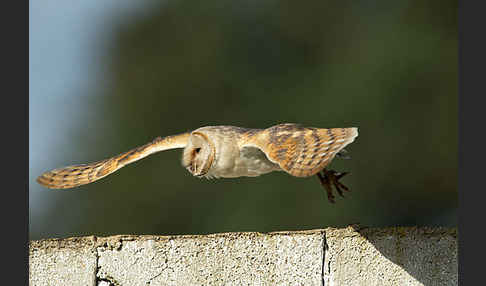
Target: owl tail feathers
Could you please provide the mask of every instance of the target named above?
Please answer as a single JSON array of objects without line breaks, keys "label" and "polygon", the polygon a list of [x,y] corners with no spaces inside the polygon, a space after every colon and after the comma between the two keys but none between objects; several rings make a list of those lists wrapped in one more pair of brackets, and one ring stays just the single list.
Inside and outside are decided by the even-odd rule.
[{"label": "owl tail feathers", "polygon": [[130,163],[134,162],[154,153],[166,150],[185,147],[187,143],[190,133],[184,133],[178,135],[168,136],[163,138],[159,137],[148,143],[108,159],[89,164],[80,164],[65,167],[46,172],[37,178],[38,183],[48,188],[55,189],[66,189],[75,187],[93,182],[105,177]]}]

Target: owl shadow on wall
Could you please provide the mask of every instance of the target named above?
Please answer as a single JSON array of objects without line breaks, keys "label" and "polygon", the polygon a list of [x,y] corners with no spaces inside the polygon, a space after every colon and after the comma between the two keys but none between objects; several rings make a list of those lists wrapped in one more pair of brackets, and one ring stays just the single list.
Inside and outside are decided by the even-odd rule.
[{"label": "owl shadow on wall", "polygon": [[[345,229],[339,229],[340,235],[334,233],[334,237],[326,242],[326,250],[332,247],[334,252],[339,252],[345,250],[346,255],[331,257],[327,263],[336,264],[344,263],[345,260],[364,252],[368,253],[360,262],[348,267],[349,272],[344,275],[351,277],[360,275],[366,271],[371,278],[383,281],[400,281],[404,284],[414,284],[418,281],[420,285],[448,285],[458,281],[451,280],[449,275],[443,273],[457,273],[457,256],[451,256],[452,252],[446,249],[452,247],[457,249],[457,230],[445,228],[390,227],[386,228],[372,228],[353,223]],[[338,275],[342,275],[343,271],[333,266],[328,266],[331,271]],[[397,267],[403,269],[410,277],[403,274],[395,275],[402,272]],[[388,265],[387,260],[395,265]],[[391,269],[395,268],[396,272]]]}]

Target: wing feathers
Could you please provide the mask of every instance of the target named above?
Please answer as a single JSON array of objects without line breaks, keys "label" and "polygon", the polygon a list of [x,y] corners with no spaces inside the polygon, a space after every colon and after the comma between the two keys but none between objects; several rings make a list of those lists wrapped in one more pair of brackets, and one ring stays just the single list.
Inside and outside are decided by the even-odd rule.
[{"label": "wing feathers", "polygon": [[258,135],[250,138],[248,144],[258,147],[265,152],[270,161],[279,164],[283,170],[294,176],[301,177],[305,177],[313,175],[320,171],[328,165],[339,151],[352,142],[358,135],[357,127],[347,128],[333,128],[329,129],[315,128],[307,128],[294,124],[281,124],[261,131]]},{"label": "wing feathers", "polygon": [[48,188],[59,189],[64,189],[71,188],[90,183],[100,179],[116,171],[126,165],[141,159],[154,153],[166,150],[185,147],[187,143],[190,133],[184,133],[179,135],[169,136],[163,138],[159,137],[146,144],[108,159],[89,164],[80,164],[65,167],[46,172],[37,178],[38,183]]}]

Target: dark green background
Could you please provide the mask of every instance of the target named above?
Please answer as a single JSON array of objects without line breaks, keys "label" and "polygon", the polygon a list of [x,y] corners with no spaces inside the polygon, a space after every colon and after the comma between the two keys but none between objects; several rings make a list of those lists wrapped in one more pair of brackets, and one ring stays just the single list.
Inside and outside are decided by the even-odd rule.
[{"label": "dark green background", "polygon": [[332,169],[352,172],[342,180],[353,191],[344,199],[338,197],[336,205],[330,204],[316,178],[294,178],[280,171],[254,178],[209,180],[193,178],[180,164],[181,149],[158,153],[135,163],[98,182],[68,191],[42,189],[55,203],[55,207],[47,210],[30,232],[31,239],[85,235],[136,234],[193,234],[235,231],[256,231],[299,230],[360,223],[368,226],[457,225],[457,75],[457,1],[183,1],[164,2],[142,17],[121,22],[111,35],[102,60],[107,69],[99,96],[85,97],[90,107],[76,129],[71,131],[64,161],[47,162],[45,170],[75,163],[85,163],[106,158],[146,143],[156,137],[175,134],[207,125],[232,125],[255,128],[266,128],[278,123],[291,122],[314,127],[359,127],[359,137],[348,147],[352,160],[333,160]]}]

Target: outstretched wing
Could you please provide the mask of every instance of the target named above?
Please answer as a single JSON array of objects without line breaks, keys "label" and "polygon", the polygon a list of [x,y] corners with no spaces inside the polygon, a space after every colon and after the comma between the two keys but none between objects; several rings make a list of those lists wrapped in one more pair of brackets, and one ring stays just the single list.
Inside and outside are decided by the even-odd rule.
[{"label": "outstretched wing", "polygon": [[100,161],[94,163],[74,165],[61,168],[46,172],[37,178],[38,183],[48,188],[59,189],[64,189],[71,188],[90,183],[100,179],[114,172],[128,164],[134,162],[154,153],[166,150],[185,147],[187,143],[190,133],[184,133],[178,135],[170,136],[162,138],[158,137],[151,142],[111,158]]},{"label": "outstretched wing", "polygon": [[328,129],[316,128],[307,128],[294,124],[280,124],[261,131],[248,138],[244,145],[259,147],[265,153],[270,161],[277,164],[285,171],[293,176],[302,177],[308,177],[317,173],[327,166],[338,152],[353,141],[358,135],[358,131],[356,127],[346,128],[332,128]]}]

